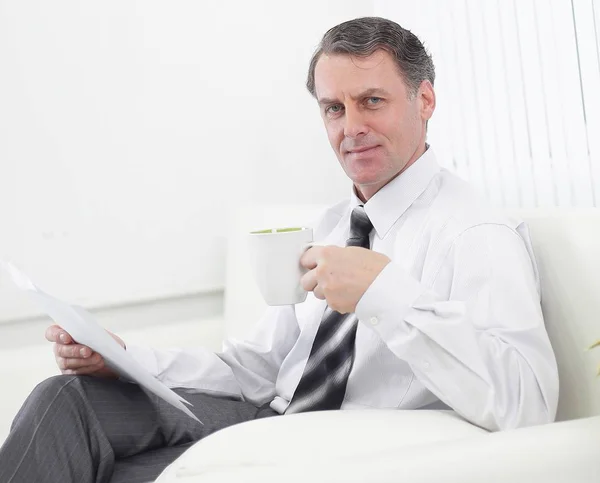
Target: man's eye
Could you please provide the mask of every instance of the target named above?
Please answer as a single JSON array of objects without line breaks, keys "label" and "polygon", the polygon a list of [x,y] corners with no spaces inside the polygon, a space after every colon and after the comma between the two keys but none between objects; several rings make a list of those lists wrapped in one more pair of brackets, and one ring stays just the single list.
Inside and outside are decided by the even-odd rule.
[{"label": "man's eye", "polygon": [[367,99],[367,104],[372,105],[374,105],[379,103],[383,100],[381,98],[377,97],[370,97],[368,98]]},{"label": "man's eye", "polygon": [[342,109],[343,109],[341,105],[337,104],[338,105],[332,105],[327,107],[326,109],[326,113],[331,114],[336,114],[342,111]]}]

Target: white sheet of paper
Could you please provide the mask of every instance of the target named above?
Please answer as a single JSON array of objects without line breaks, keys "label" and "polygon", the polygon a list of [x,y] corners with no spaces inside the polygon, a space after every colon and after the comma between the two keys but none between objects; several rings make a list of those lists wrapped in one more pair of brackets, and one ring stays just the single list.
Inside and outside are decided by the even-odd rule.
[{"label": "white sheet of paper", "polygon": [[37,303],[40,308],[71,335],[75,341],[88,347],[102,355],[109,366],[127,379],[134,381],[146,389],[155,394],[182,411],[190,417],[203,424],[184,404],[193,405],[178,395],[153,376],[129,354],[99,325],[91,314],[79,306],[72,306],[55,298],[39,289],[26,275],[11,264],[0,260],[0,268],[8,274],[17,287],[24,291]]}]

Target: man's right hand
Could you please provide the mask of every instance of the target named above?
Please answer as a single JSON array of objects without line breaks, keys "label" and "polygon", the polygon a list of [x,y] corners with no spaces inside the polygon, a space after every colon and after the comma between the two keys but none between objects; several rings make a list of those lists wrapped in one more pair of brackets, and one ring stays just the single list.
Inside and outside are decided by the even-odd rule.
[{"label": "man's right hand", "polygon": [[[81,375],[90,375],[99,377],[114,378],[119,378],[118,374],[112,370],[106,367],[104,359],[99,353],[95,352],[87,346],[75,343],[72,337],[63,329],[57,325],[52,325],[46,331],[45,336],[47,340],[54,343],[54,352],[57,364],[62,374]],[[107,331],[121,346],[125,348],[125,342],[113,333]]]}]

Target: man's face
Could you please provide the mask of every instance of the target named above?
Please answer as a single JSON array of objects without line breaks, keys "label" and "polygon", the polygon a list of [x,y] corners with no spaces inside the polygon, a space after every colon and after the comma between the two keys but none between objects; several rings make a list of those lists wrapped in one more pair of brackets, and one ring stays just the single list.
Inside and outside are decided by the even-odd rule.
[{"label": "man's face", "polygon": [[354,183],[361,198],[365,201],[415,161],[425,150],[426,121],[430,118],[435,107],[435,96],[431,84],[424,80],[416,94],[409,97],[409,91],[391,55],[387,51],[379,50],[367,57],[357,57],[343,54],[321,55],[315,69],[315,91],[330,143],[347,175]]}]

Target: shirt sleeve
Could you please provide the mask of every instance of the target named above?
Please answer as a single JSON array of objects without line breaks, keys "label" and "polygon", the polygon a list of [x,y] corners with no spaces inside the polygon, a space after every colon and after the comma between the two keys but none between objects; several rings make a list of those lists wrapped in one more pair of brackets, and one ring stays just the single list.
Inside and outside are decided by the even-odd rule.
[{"label": "shirt sleeve", "polygon": [[544,326],[535,264],[522,237],[508,226],[486,224],[469,228],[454,240],[433,282],[427,286],[414,279],[398,263],[389,263],[370,286],[357,305],[356,314],[360,321],[375,330],[395,355],[409,364],[417,378],[437,397],[471,422],[490,430],[506,429],[554,421],[558,399],[558,373],[555,358]]},{"label": "shirt sleeve", "polygon": [[250,336],[245,341],[225,340],[222,352],[217,353],[201,348],[179,349],[156,349],[144,346],[127,345],[127,350],[133,357],[162,382],[169,387],[185,388],[207,393],[241,398],[260,406],[275,397],[275,385],[280,366],[299,336],[299,329],[293,306],[281,307],[269,307]]}]

